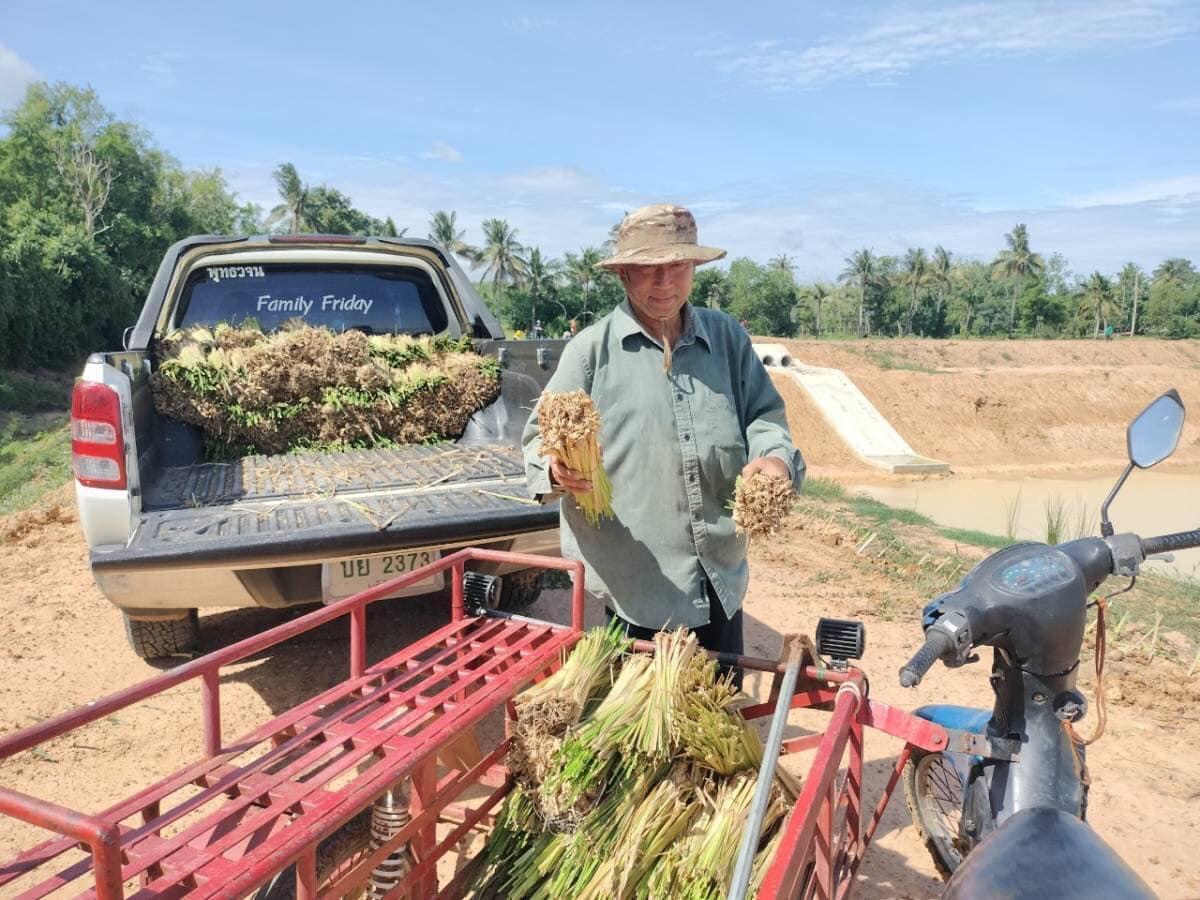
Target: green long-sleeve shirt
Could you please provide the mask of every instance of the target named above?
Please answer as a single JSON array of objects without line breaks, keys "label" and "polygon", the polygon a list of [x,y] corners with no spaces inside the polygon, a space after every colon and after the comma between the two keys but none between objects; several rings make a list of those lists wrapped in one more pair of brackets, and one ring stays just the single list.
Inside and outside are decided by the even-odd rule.
[{"label": "green long-sleeve shirt", "polygon": [[[602,419],[600,441],[604,466],[612,483],[614,518],[591,526],[570,497],[561,503],[561,539],[564,556],[584,561],[588,589],[630,622],[645,627],[701,626],[709,621],[709,603],[703,582],[706,575],[729,616],[740,608],[748,583],[745,539],[736,534],[729,507],[740,472],[749,459],[775,455],[786,463],[798,491],[806,468],[788,433],[784,405],[740,324],[726,313],[688,306],[684,307],[684,330],[673,349],[672,371],[664,373],[661,341],[646,333],[626,303],[569,341],[546,390],[556,392],[584,389],[592,398]],[[548,460],[542,456],[536,408],[523,433],[526,472],[533,496],[552,497]]]}]

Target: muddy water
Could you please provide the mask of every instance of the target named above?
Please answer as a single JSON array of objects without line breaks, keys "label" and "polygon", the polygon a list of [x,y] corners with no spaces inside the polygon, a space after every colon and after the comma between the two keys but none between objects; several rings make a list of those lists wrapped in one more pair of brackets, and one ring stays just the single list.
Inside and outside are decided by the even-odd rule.
[{"label": "muddy water", "polygon": [[[1066,527],[1060,541],[1079,536],[1082,524],[1086,522],[1085,534],[1098,535],[1099,507],[1114,483],[1115,478],[1076,480],[1021,479],[1017,480],[948,478],[895,485],[853,485],[850,490],[865,494],[890,505],[915,510],[946,526],[975,529],[999,535],[1007,534],[1009,510],[1016,504],[1016,538],[1043,541],[1047,539],[1047,511],[1062,505]],[[1115,529],[1149,535],[1200,527],[1200,475],[1162,473],[1135,469],[1109,510]],[[1200,578],[1200,548],[1177,554],[1174,564],[1151,563],[1161,571],[1173,569],[1176,573]]]}]

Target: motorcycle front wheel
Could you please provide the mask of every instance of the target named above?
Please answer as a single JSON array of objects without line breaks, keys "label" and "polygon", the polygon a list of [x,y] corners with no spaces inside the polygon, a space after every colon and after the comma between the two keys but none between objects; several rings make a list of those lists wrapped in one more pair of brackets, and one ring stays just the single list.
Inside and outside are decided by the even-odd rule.
[{"label": "motorcycle front wheel", "polygon": [[965,787],[961,776],[952,759],[942,752],[929,752],[914,748],[904,771],[903,778],[906,801],[913,823],[931,856],[940,875],[946,880],[961,863],[967,852],[966,842],[961,834],[961,827]]}]

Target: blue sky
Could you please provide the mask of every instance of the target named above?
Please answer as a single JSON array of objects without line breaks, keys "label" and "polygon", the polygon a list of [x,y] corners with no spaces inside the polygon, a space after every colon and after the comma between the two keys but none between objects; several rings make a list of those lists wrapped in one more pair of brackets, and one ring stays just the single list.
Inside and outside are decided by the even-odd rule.
[{"label": "blue sky", "polygon": [[1174,254],[1200,261],[1200,3],[1172,0],[934,3],[356,3],[133,3],[0,0],[0,107],[12,105],[31,78],[92,85],[113,112],[145,125],[155,141],[189,167],[220,166],[242,199],[272,205],[271,168],[292,160],[307,180],[335,185],[365,209],[424,236],[433,209],[456,209],[472,240],[485,216],[508,218],[523,241],[553,255],[600,241],[623,211],[655,200],[682,202],[697,212],[703,240],[761,260],[786,251],[802,277],[833,277],[850,251],[864,245],[889,254],[939,243],[962,255],[990,259],[1015,221],[1027,222],[1035,250],[1064,253],[1074,271],[1114,271],[1129,258],[1149,267]]}]

